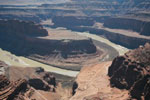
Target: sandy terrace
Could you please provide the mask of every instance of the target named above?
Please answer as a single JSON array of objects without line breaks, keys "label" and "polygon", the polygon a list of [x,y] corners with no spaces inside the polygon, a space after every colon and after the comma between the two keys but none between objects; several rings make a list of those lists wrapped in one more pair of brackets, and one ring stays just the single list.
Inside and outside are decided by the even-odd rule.
[{"label": "sandy terrace", "polygon": [[76,32],[72,32],[71,30],[67,30],[63,28],[59,28],[53,29],[49,28],[45,28],[48,32],[49,35],[45,37],[38,37],[41,38],[47,39],[60,40],[66,40],[64,39],[69,40],[79,40],[90,39],[88,38],[87,37],[76,34]]},{"label": "sandy terrace", "polygon": [[99,22],[95,23],[96,24],[92,27],[99,29],[103,29],[107,31],[116,33],[121,34],[126,36],[135,37],[139,38],[150,39],[150,36],[147,36],[141,35],[137,32],[134,32],[131,30],[118,29],[114,29],[108,28],[103,26],[103,23],[97,23]]},{"label": "sandy terrace", "polygon": [[109,78],[107,75],[109,66],[111,65],[111,62],[105,62],[94,66],[84,67],[81,71],[77,78],[78,87],[76,91],[76,94],[69,100],[92,100],[88,98],[95,97],[100,98],[95,100],[127,100],[128,96],[129,98],[128,91],[126,90],[121,90],[116,88],[112,88],[110,85]]}]

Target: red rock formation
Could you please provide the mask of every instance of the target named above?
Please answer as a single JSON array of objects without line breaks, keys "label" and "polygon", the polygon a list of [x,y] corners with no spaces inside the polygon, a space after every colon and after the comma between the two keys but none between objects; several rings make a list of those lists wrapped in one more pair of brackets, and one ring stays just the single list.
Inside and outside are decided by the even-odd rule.
[{"label": "red rock formation", "polygon": [[108,69],[111,64],[111,62],[103,62],[103,63],[93,66],[85,67],[83,68],[77,77],[76,81],[73,86],[73,93],[72,91],[73,97],[69,100],[127,100],[129,98],[128,91],[124,90],[116,89],[118,88],[113,88],[110,86],[109,77],[107,75]]},{"label": "red rock formation", "polygon": [[[86,59],[85,56],[90,56],[94,55],[93,59],[94,57],[95,59],[95,54],[99,53],[99,57],[100,56],[103,54],[102,50],[97,50],[96,46],[94,45],[92,40],[87,38],[83,39],[75,40],[77,39],[67,39],[69,40],[63,39],[60,40],[56,39],[57,40],[52,39],[40,38],[39,37],[45,36],[48,34],[46,30],[42,28],[42,26],[34,24],[35,23],[22,21],[16,20],[0,20],[0,28],[1,26],[2,30],[0,30],[0,47],[4,50],[8,51],[18,56],[25,56],[32,59],[48,64],[53,65],[57,67],[65,68],[76,70],[76,67],[79,71],[82,66],[83,65],[79,63],[82,63],[86,61],[81,60],[81,58],[79,60],[76,64],[76,60],[72,60],[72,58],[76,58],[78,60],[79,57],[83,57]],[[55,63],[58,62],[60,63]],[[69,63],[71,62],[72,64]],[[14,47],[15,45],[15,49]]]},{"label": "red rock formation", "polygon": [[55,91],[56,85],[56,79],[53,74],[49,72],[45,72],[43,68],[37,67],[39,68],[26,67],[28,68],[16,67],[10,67],[7,73],[9,74],[9,78],[12,82],[13,81],[20,79],[26,79],[28,83],[29,86],[34,88],[34,89],[43,91],[47,92],[46,91],[48,92],[53,91],[51,92]]},{"label": "red rock formation", "polygon": [[44,29],[43,28],[41,25],[36,24],[32,22],[25,21],[15,20],[0,20],[0,26],[1,28],[0,33],[2,34],[6,33],[5,34],[13,35],[26,36],[32,37],[41,36],[47,36],[48,34],[48,32]]},{"label": "red rock formation", "polygon": [[16,95],[18,95],[19,92],[26,89],[27,87],[26,80],[19,80],[15,82],[11,82],[5,77],[7,76],[0,75],[0,100],[13,100],[14,99]]},{"label": "red rock formation", "polygon": [[132,50],[128,52],[123,56],[117,57],[115,58],[112,64],[109,68],[108,74],[111,78],[110,79],[111,86],[116,87],[121,89],[125,89],[129,90],[132,98],[135,98],[139,100],[143,99],[148,100],[150,92],[150,44],[148,43],[144,45],[146,46],[142,46],[137,49],[133,50]]},{"label": "red rock formation", "polygon": [[133,19],[127,18],[111,18],[109,19],[104,22],[104,26],[107,27],[117,29],[123,29],[132,30],[138,32],[142,35],[150,36],[150,31],[149,26],[150,28],[150,22],[149,21],[145,21]]},{"label": "red rock formation", "polygon": [[54,86],[55,88],[56,86],[56,80],[54,76],[50,73],[46,73],[43,77],[44,80],[49,84]]},{"label": "red rock formation", "polygon": [[[146,46],[140,46],[138,49],[132,50],[128,52],[123,56],[116,57],[112,63],[111,65],[111,62],[104,62],[100,64],[94,66],[86,67],[83,68],[77,77],[76,81],[73,86],[73,93],[72,91],[73,97],[69,100],[127,100],[131,99],[140,100],[150,100],[150,44],[148,43],[144,45]],[[108,73],[109,77],[107,75]]]},{"label": "red rock formation", "polygon": [[51,88],[40,79],[36,78],[32,78],[34,79],[29,79],[28,83],[30,83],[28,84],[37,90],[49,91],[50,89]]},{"label": "red rock formation", "polygon": [[[30,99],[43,100],[43,98],[49,100],[50,96],[51,97],[54,98],[61,98],[59,97],[55,97],[55,95],[59,96],[59,94],[56,90],[56,80],[52,73],[46,72],[41,68],[31,68],[29,67],[25,68],[19,67],[9,66],[9,70],[6,70],[6,75],[8,75],[9,79],[5,76],[4,75],[0,75],[0,100],[25,100]],[[4,65],[2,66],[7,65],[3,62],[0,62],[1,63]],[[50,99],[51,100],[57,100],[55,99]]]}]

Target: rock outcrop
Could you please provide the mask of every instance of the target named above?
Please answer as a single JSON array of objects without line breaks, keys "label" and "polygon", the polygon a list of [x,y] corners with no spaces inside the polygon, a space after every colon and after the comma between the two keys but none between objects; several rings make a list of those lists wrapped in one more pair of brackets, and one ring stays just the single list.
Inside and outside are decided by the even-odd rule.
[{"label": "rock outcrop", "polygon": [[[35,23],[22,21],[16,20],[0,20],[0,28],[1,26],[2,30],[0,30],[0,47],[5,50],[7,50],[13,53],[14,54],[22,56],[29,56],[35,54],[43,56],[44,55],[49,55],[53,54],[54,55],[61,54],[62,57],[67,58],[67,55],[72,55],[86,53],[90,54],[91,53],[95,53],[96,51],[96,47],[93,45],[92,40],[87,39],[83,40],[54,40],[40,39],[36,37],[38,37],[47,36],[48,34],[46,30],[42,28],[42,26],[34,24]],[[13,47],[15,44],[15,48]],[[20,49],[23,48],[22,50]],[[19,39],[19,43],[18,41]]]},{"label": "rock outcrop", "polygon": [[[23,56],[42,62],[48,64],[53,65],[57,67],[66,68],[74,70],[81,70],[79,69],[83,66],[82,65],[81,63],[87,62],[82,60],[88,59],[87,58],[88,56],[93,57],[96,55],[100,56],[104,53],[103,52],[102,50],[97,50],[96,46],[94,45],[92,40],[88,38],[80,39],[60,39],[62,40],[56,39],[47,39],[45,36],[47,35],[47,31],[44,29],[39,25],[37,25],[31,22],[27,22],[15,20],[0,20],[0,25],[2,28],[2,30],[0,32],[0,47],[4,50],[8,51],[18,56]],[[72,60],[72,58],[76,58],[78,60]],[[74,68],[73,69],[71,68],[73,65]],[[74,66],[77,66],[76,69]]]},{"label": "rock outcrop", "polygon": [[150,89],[149,85],[150,87],[150,44],[148,43],[144,45],[146,46],[140,46],[138,49],[132,50],[128,52],[123,56],[117,57],[115,58],[112,64],[109,68],[108,74],[110,77],[110,82],[111,86],[116,87],[122,89],[126,89],[130,91],[131,97],[132,98],[134,98],[138,100],[149,100]]},{"label": "rock outcrop", "polygon": [[20,79],[26,79],[29,86],[30,86],[37,90],[46,91],[53,91],[51,92],[55,91],[56,85],[57,87],[56,80],[56,79],[52,73],[44,71],[44,69],[40,68],[41,67],[35,68],[30,67],[28,68],[12,67],[10,67],[8,71],[7,69],[7,73],[9,74],[9,79],[13,81]]},{"label": "rock outcrop", "polygon": [[84,18],[79,18],[72,16],[57,16],[53,18],[52,19],[53,23],[55,23],[53,27],[65,27],[69,29],[72,27],[83,26],[91,26],[95,23],[94,22],[92,19]]},{"label": "rock outcrop", "polygon": [[132,30],[137,32],[141,34],[142,35],[150,36],[150,31],[149,26],[150,28],[150,22],[148,21],[137,20],[132,18],[133,19],[129,18],[110,18],[106,20],[105,19],[104,26],[107,27],[117,29],[121,29]]},{"label": "rock outcrop", "polygon": [[[49,100],[56,100],[56,99],[60,98],[59,95],[58,91],[56,91],[57,87],[60,88],[62,87],[58,87],[56,81],[58,81],[53,74],[49,72],[45,72],[44,69],[40,68],[41,67],[37,68],[28,67],[26,68],[10,66],[2,62],[4,67],[8,66],[9,68],[6,70],[5,71],[4,75],[0,75],[0,100],[23,100],[32,99],[39,100],[43,100],[43,98],[49,99],[50,97],[53,98]],[[59,74],[58,77],[60,77]],[[1,62],[0,64],[2,65]]]},{"label": "rock outcrop", "polygon": [[6,73],[6,71],[8,67],[9,66],[2,61],[0,61],[0,75],[5,75]]},{"label": "rock outcrop", "polygon": [[29,79],[28,83],[30,83],[28,84],[37,90],[50,91],[50,87],[46,84],[40,79],[36,78],[32,78],[34,79]]},{"label": "rock outcrop", "polygon": [[132,50],[128,52],[123,56],[116,57],[113,61],[114,62],[104,62],[100,64],[94,66],[86,67],[83,68],[77,77],[76,81],[74,83],[72,88],[72,92],[73,96],[70,100],[130,100],[128,99],[135,100],[149,100],[150,92],[150,44],[146,43],[144,46],[140,46],[138,49]]},{"label": "rock outcrop", "polygon": [[46,73],[43,77],[44,80],[49,84],[54,86],[55,88],[56,86],[56,80],[54,76],[50,73]]},{"label": "rock outcrop", "polygon": [[25,80],[20,80],[13,82],[9,81],[6,77],[7,76],[0,75],[0,100],[13,100],[21,91],[25,91],[27,88],[27,81]]},{"label": "rock outcrop", "polygon": [[[150,32],[149,28],[150,24],[149,23],[150,15],[149,11],[150,7],[150,1],[146,0],[109,0],[105,1],[101,0],[83,0],[71,0],[70,2],[58,4],[43,4],[39,6],[35,6],[36,9],[31,8],[25,9],[21,9],[17,6],[7,5],[2,5],[1,8],[0,14],[1,14],[0,18],[3,19],[16,19],[28,21],[33,21],[39,23],[41,23],[43,20],[49,23],[53,22],[53,24],[47,26],[55,28],[60,27],[64,27],[70,30],[80,31],[83,32],[87,31],[91,31],[91,33],[96,33],[92,31],[96,31],[101,35],[107,35],[106,38],[113,42],[131,49],[136,48],[140,45],[142,45],[149,41],[149,39],[146,39],[129,37],[122,35],[108,32],[102,33],[104,31],[96,30],[92,27],[95,23],[96,22],[100,22],[105,24],[103,25],[111,28],[128,29],[138,32],[142,35],[150,36],[149,32]],[[83,29],[82,25],[83,26],[89,27],[92,29]],[[128,40],[128,43],[125,42],[125,40]],[[28,7],[24,6],[22,6],[26,8]],[[126,37],[125,39],[121,37]],[[134,42],[132,45],[131,42]],[[116,18],[112,18],[112,16],[114,17]],[[134,44],[135,42],[136,44],[135,46]],[[32,45],[29,49],[31,49]],[[20,14],[17,13],[22,13]],[[111,35],[108,34],[110,33]],[[126,34],[128,33],[123,33]]]},{"label": "rock outcrop", "polygon": [[5,34],[10,35],[10,37],[16,36],[29,37],[45,36],[49,35],[48,34],[48,32],[44,29],[43,28],[41,25],[37,24],[33,23],[35,22],[30,22],[18,20],[0,20],[0,25],[1,29],[0,31],[1,35],[5,36],[4,38],[5,40],[6,36],[7,35],[3,35]]},{"label": "rock outcrop", "polygon": [[124,90],[116,89],[118,88],[113,88],[110,86],[109,77],[107,75],[108,69],[111,64],[111,62],[103,62],[103,63],[93,66],[84,67],[81,71],[77,77],[76,82],[74,82],[73,86],[72,90],[73,89],[72,93],[73,95],[70,100],[127,100],[129,98],[128,91]]},{"label": "rock outcrop", "polygon": [[87,31],[93,34],[100,35],[100,36],[104,36],[109,40],[114,43],[121,45],[130,49],[134,49],[140,47],[138,46],[143,45],[147,42],[150,42],[150,39],[142,38],[138,37],[134,37],[128,36],[121,34],[117,33],[117,30],[114,34],[114,32],[112,32],[102,29],[98,29],[87,27],[72,27],[71,30],[76,31],[84,32]]},{"label": "rock outcrop", "polygon": [[57,86],[56,79],[52,73],[43,71],[43,72],[38,73],[40,72],[36,73],[38,72],[34,72],[36,76],[36,77],[29,76],[30,78],[28,81],[29,85],[33,87],[37,90],[50,91],[55,92],[56,86]]}]

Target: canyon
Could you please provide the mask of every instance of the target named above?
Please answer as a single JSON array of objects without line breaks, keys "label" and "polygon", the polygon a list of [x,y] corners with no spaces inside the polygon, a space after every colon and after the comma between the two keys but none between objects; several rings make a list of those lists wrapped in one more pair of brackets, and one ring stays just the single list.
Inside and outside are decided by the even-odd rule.
[{"label": "canyon", "polygon": [[[54,3],[56,4],[50,3],[45,1],[45,3],[32,5],[28,4],[20,5],[18,4],[19,6],[13,4],[11,5],[1,5],[0,9],[1,19],[15,19],[27,21],[32,21],[37,23],[40,24],[44,21],[45,21],[50,24],[45,24],[44,26],[55,28],[63,27],[69,30],[80,32],[90,32],[91,34],[95,34],[106,38],[112,42],[130,49],[138,48],[139,45],[144,45],[145,43],[150,41],[149,33],[150,31],[148,27],[149,27],[149,21],[150,23],[149,14],[149,1],[145,0],[135,0],[131,1],[129,0],[125,1],[119,0],[120,1],[112,0],[104,1],[100,0],[96,0],[92,1],[88,0],[83,1],[81,0],[72,0],[68,1],[65,1],[65,3]],[[97,23],[102,23],[104,27],[112,29],[119,29],[121,30],[123,34],[119,34],[121,33],[117,31],[109,31],[103,28],[99,29],[100,28],[92,27]],[[130,34],[126,31],[123,30],[129,30]],[[138,32],[135,35],[134,32]]]},{"label": "canyon", "polygon": [[108,71],[108,75],[112,78],[110,78],[110,82],[111,86],[116,87],[121,89],[125,89],[129,90],[132,97],[138,100],[144,99],[147,100],[149,99],[149,93],[150,95],[149,86],[150,86],[149,81],[149,67],[150,55],[149,57],[150,44],[148,43],[142,47],[142,46],[137,49],[127,52],[124,56],[118,57],[113,60],[113,62]]},{"label": "canyon", "polygon": [[[18,56],[24,56],[29,58],[35,60],[52,65],[67,69],[78,70],[83,66],[82,64],[86,63],[86,60],[90,59],[94,60],[101,59],[105,55],[104,50],[96,48],[97,47],[93,44],[92,40],[84,37],[79,37],[77,34],[75,39],[71,38],[72,37],[71,35],[66,39],[59,36],[55,39],[51,38],[52,39],[48,39],[52,36],[48,36],[49,33],[39,25],[34,25],[33,23],[27,22],[21,22],[17,20],[4,20],[6,21],[1,20],[1,25],[2,29],[0,33],[1,33],[0,45],[2,49],[9,51],[14,54]],[[14,49],[13,45],[17,45]],[[71,59],[74,58],[74,60]]]},{"label": "canyon", "polygon": [[138,49],[132,50],[128,52],[123,56],[119,56],[115,58],[112,62],[104,62],[100,64],[93,66],[84,67],[79,74],[73,85],[73,97],[69,100],[129,100],[127,99],[136,100],[149,100],[150,91],[149,76],[150,72],[149,71],[149,64],[150,58],[149,54],[150,50],[150,44],[148,43],[143,46],[139,47]]},{"label": "canyon", "polygon": [[[40,67],[36,68],[30,67],[21,67],[10,66],[1,61],[0,62],[0,71],[3,71],[4,73],[0,75],[0,80],[1,78],[0,85],[0,94],[1,92],[0,99],[3,100],[26,100],[30,99],[30,100],[34,99],[39,100],[56,100],[65,98],[69,98],[71,95],[71,89],[68,88],[69,85],[72,86],[74,80],[72,77],[64,76],[59,74],[47,72],[42,68]],[[1,70],[2,66],[5,70]],[[63,95],[66,94],[68,95]],[[60,84],[61,82],[61,86]],[[70,82],[67,82],[68,81]]]},{"label": "canyon", "polygon": [[76,100],[149,100],[150,94],[150,42],[150,0],[72,0],[13,0],[15,1],[7,0],[0,0],[0,100]]},{"label": "canyon", "polygon": [[[23,67],[25,68],[19,67],[13,67],[8,65],[1,61],[0,64],[1,68],[0,69],[1,71],[5,71],[0,75],[1,81],[0,80],[1,87],[0,91],[1,93],[0,99],[6,98],[6,100],[18,100],[23,99],[21,100],[32,99],[40,100],[42,99],[55,100],[59,99],[64,100],[116,100],[129,100],[127,99],[135,100],[133,99],[140,100],[149,100],[149,93],[150,95],[149,86],[149,69],[150,71],[149,64],[149,59],[150,45],[149,43],[145,44],[145,45],[133,50],[128,51],[125,55],[116,57],[113,61],[103,62],[99,64],[97,64],[93,66],[89,66],[83,67],[77,77],[73,79],[70,77],[59,75],[55,73],[46,72],[43,68],[37,68],[27,67],[29,68]],[[73,86],[72,87],[72,91],[70,88],[65,87],[69,85]],[[59,82],[63,83],[63,88],[59,84]],[[5,70],[1,70],[2,68],[3,66]],[[51,99],[49,99],[49,96],[51,96]],[[70,80],[69,84],[67,81]],[[63,77],[63,80],[60,78]]]}]

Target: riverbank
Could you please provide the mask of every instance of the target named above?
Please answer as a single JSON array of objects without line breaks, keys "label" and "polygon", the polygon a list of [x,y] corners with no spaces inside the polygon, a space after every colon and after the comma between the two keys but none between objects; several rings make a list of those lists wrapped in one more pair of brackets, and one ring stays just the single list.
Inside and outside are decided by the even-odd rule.
[{"label": "riverbank", "polygon": [[[27,67],[40,67],[44,68],[45,71],[51,72],[64,75],[72,77],[76,77],[79,72],[80,71],[76,71],[68,70],[60,68],[45,64],[41,63],[37,61],[32,60],[24,57],[19,57],[14,55],[7,51],[5,51],[1,49],[0,50],[0,60],[4,61],[7,64],[12,66]],[[79,32],[76,32],[76,34],[82,35],[97,41],[98,43],[98,41],[108,45],[111,47],[112,47],[120,54],[118,55],[123,55],[124,53],[128,51],[128,49],[123,47],[119,45],[117,45],[113,43],[106,39],[96,35],[84,32],[83,33]],[[105,57],[106,59],[108,58],[106,57]],[[117,54],[116,52],[115,54]],[[115,56],[114,54],[113,56]]]},{"label": "riverbank", "polygon": [[100,36],[86,32],[77,32],[77,34],[91,38],[91,39],[99,41],[104,43],[112,47],[118,51],[120,56],[121,55],[122,55],[128,51],[128,49],[122,46],[116,44]]},{"label": "riverbank", "polygon": [[39,62],[35,61],[32,60],[24,57],[19,57],[14,55],[7,51],[5,51],[1,49],[0,50],[0,60],[5,62],[7,64],[12,66],[21,67],[40,67],[44,68],[45,71],[51,72],[59,74],[66,75],[72,77],[76,77],[76,76],[79,72],[80,71],[75,71],[67,70],[59,68],[54,67],[49,65],[43,64]]}]

